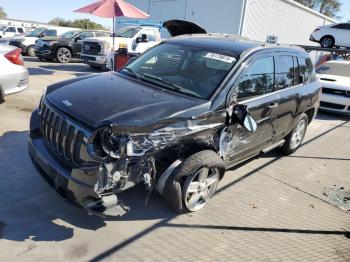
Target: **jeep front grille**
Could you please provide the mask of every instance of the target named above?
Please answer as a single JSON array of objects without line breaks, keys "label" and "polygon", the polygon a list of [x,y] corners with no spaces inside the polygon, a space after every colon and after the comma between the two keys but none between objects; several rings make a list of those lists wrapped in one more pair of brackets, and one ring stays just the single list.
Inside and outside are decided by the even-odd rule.
[{"label": "jeep front grille", "polygon": [[86,136],[85,132],[77,125],[65,117],[59,114],[50,106],[44,101],[41,111],[41,116],[40,127],[43,138],[49,148],[65,160],[74,165],[78,166],[82,164],[82,161],[80,156],[81,148],[83,144],[84,138]]}]

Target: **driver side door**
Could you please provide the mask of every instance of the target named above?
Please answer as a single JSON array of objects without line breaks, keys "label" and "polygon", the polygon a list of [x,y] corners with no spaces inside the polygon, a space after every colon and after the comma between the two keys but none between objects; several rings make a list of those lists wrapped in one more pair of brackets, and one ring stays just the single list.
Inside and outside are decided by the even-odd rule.
[{"label": "driver side door", "polygon": [[273,143],[276,132],[275,126],[278,114],[279,95],[274,93],[275,77],[275,59],[273,55],[261,55],[252,60],[248,65],[234,86],[234,91],[229,104],[234,106],[237,105],[244,105],[257,124],[257,128],[255,132],[250,132],[235,121],[228,126],[222,136],[222,141],[221,145],[224,150],[221,153],[227,165],[230,166],[258,153]]}]

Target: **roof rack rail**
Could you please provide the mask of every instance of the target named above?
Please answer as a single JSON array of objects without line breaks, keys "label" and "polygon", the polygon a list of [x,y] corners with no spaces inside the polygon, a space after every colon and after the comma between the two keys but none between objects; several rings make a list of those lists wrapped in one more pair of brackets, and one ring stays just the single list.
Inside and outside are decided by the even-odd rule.
[{"label": "roof rack rail", "polygon": [[350,58],[350,48],[327,48],[316,46],[298,45],[296,45],[306,50],[306,52],[317,51],[324,52],[328,52],[332,54],[334,56],[341,56],[345,59],[346,59]]},{"label": "roof rack rail", "polygon": [[146,26],[162,28],[163,26],[163,21],[159,20],[118,20],[117,23],[120,24],[128,24],[133,25]]}]

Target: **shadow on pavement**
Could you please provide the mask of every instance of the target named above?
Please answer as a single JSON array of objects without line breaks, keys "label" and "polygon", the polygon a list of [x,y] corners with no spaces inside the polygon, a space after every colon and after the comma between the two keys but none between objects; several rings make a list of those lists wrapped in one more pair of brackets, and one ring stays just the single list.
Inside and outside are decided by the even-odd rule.
[{"label": "shadow on pavement", "polygon": [[119,196],[131,209],[130,213],[121,217],[109,217],[105,219],[95,216],[88,215],[85,210],[73,206],[64,201],[46,182],[33,167],[29,156],[27,152],[27,131],[18,132],[12,131],[0,136],[0,157],[2,160],[0,163],[0,184],[0,239],[5,239],[15,241],[23,241],[30,239],[37,241],[61,241],[72,238],[74,234],[74,227],[95,231],[102,227],[106,226],[106,221],[126,221],[156,219],[172,219],[175,215],[163,202],[160,196],[153,194],[149,206],[145,207],[144,203],[147,193],[142,185],[125,192]]}]

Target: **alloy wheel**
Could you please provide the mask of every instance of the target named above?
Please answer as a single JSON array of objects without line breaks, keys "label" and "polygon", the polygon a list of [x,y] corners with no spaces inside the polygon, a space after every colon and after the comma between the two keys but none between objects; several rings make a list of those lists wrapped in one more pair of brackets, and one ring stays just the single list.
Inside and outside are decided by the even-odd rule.
[{"label": "alloy wheel", "polygon": [[57,57],[59,61],[59,62],[64,63],[68,63],[71,59],[71,54],[70,50],[69,50],[65,48],[61,48],[58,50]]},{"label": "alloy wheel", "polygon": [[184,192],[183,197],[186,208],[190,211],[196,211],[204,207],[214,195],[219,181],[219,169],[215,168],[202,167],[195,173],[187,177],[184,187]]},{"label": "alloy wheel", "polygon": [[305,134],[306,128],[306,123],[305,119],[302,119],[298,124],[293,133],[291,140],[291,148],[294,149],[300,146],[301,143]]}]

